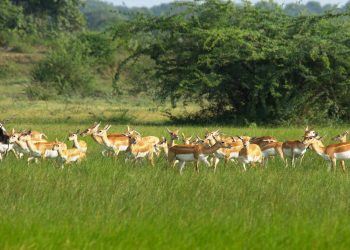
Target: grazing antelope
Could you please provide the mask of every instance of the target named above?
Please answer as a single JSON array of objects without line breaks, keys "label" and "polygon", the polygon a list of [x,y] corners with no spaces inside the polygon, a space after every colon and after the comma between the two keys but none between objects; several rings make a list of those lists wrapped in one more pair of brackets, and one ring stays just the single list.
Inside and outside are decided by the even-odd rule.
[{"label": "grazing antelope", "polygon": [[108,137],[107,132],[111,127],[111,125],[106,125],[103,129],[94,134],[95,137],[99,137],[102,141],[102,145],[104,146],[104,152],[112,152],[114,156],[118,156],[119,152],[121,151],[125,151],[128,149],[129,143],[129,137],[124,135],[123,136],[115,137]]},{"label": "grazing antelope", "polygon": [[193,144],[191,142],[193,136],[188,137],[187,138],[183,132],[182,134],[182,140],[185,145]]},{"label": "grazing antelope", "polygon": [[136,161],[139,159],[147,158],[153,167],[154,167],[154,160],[153,162],[154,157],[153,157],[157,150],[157,144],[153,144],[146,141],[141,141],[141,136],[137,135],[128,135],[129,140],[128,144],[129,142],[128,148],[126,152],[126,161],[130,159],[134,159]]},{"label": "grazing antelope", "polygon": [[[94,141],[103,146],[102,154],[103,156],[107,156],[107,152],[108,153],[112,151],[115,156],[115,152],[112,150],[106,150],[106,147],[101,136],[99,136],[96,134],[100,131],[99,129],[100,123],[96,123],[96,121],[92,126],[88,128],[80,134],[80,135],[84,137],[87,136],[91,136]],[[123,134],[108,134],[110,135],[106,135],[108,140],[115,141],[120,141],[120,145],[121,144],[125,145],[121,147],[118,152],[119,154],[119,151],[125,151],[127,147],[128,143],[128,137],[127,137]]]},{"label": "grazing antelope", "polygon": [[64,168],[64,165],[74,162],[81,162],[84,158],[85,160],[86,156],[85,152],[82,152],[80,149],[76,148],[67,149],[64,145],[64,144],[60,142],[56,139],[56,143],[53,144],[52,150],[56,152],[58,156],[57,158],[60,162],[61,164],[61,168]]},{"label": "grazing antelope", "polygon": [[239,152],[238,159],[243,165],[244,171],[246,171],[246,164],[251,164],[254,166],[256,162],[261,163],[262,163],[263,157],[262,152],[260,148],[257,144],[251,144],[250,142],[250,138],[247,138],[239,137],[241,140],[243,144],[243,146],[242,148]]},{"label": "grazing antelope", "polygon": [[177,159],[180,163],[180,174],[182,174],[186,162],[190,161],[195,162],[195,168],[198,173],[199,171],[199,163],[204,162],[209,168],[210,164],[207,159],[208,155],[212,154],[221,148],[228,148],[231,146],[226,144],[225,142],[220,140],[216,142],[213,146],[207,147],[201,144],[193,145],[175,145],[169,148],[168,159],[173,167]]},{"label": "grazing antelope", "polygon": [[84,153],[88,152],[87,151],[87,144],[86,142],[82,140],[78,140],[78,135],[80,130],[78,130],[74,133],[69,133],[68,138],[68,140],[73,142],[73,148],[77,148],[78,149]]},{"label": "grazing antelope", "polygon": [[22,141],[26,142],[28,148],[30,152],[29,153],[30,155],[27,160],[28,164],[33,160],[37,163],[39,158],[44,158],[42,159],[49,158],[54,158],[58,157],[58,155],[57,151],[53,150],[53,145],[58,143],[62,144],[62,147],[66,149],[68,147],[62,142],[41,142],[33,141],[30,134],[30,131],[25,134],[21,136]]},{"label": "grazing antelope", "polygon": [[329,172],[333,167],[334,172],[336,169],[336,161],[340,159],[343,163],[341,165],[343,171],[346,172],[345,164],[344,161],[350,159],[350,143],[346,142],[324,146],[321,140],[323,138],[318,136],[316,137],[305,138],[304,143],[310,145],[311,149],[314,151],[319,155],[325,160],[330,162],[329,169],[328,167]]}]

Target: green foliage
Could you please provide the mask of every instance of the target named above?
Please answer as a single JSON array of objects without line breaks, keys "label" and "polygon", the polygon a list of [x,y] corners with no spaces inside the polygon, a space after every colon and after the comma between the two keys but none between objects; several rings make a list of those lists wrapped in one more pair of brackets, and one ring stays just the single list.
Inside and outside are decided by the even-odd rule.
[{"label": "green foliage", "polygon": [[47,55],[45,59],[38,63],[34,68],[32,72],[33,83],[30,86],[27,91],[28,95],[32,98],[46,99],[59,95],[64,95],[68,96],[79,95],[83,96],[90,95],[91,93],[94,82],[94,78],[90,66],[91,63],[89,57],[85,56],[86,47],[79,40],[67,38],[62,38],[57,41],[57,47],[53,48]]},{"label": "green foliage", "polygon": [[23,23],[24,16],[22,12],[22,8],[14,5],[8,0],[4,0],[0,1],[0,30],[5,31],[3,30],[14,29],[20,27],[24,24]]},{"label": "green foliage", "polygon": [[[298,122],[306,119],[310,121],[329,119],[350,120],[349,107],[350,62],[349,58],[350,46],[348,39],[350,32],[349,20],[346,14],[327,14],[319,16],[304,16],[292,17],[286,14],[280,6],[270,4],[268,8],[246,4],[242,6],[219,0],[208,0],[201,4],[186,4],[186,11],[175,15],[155,17],[140,16],[127,24],[123,29],[118,28],[116,35],[131,51],[130,58],[146,55],[153,59],[156,65],[156,72],[151,76],[159,82],[157,96],[164,100],[168,99],[175,105],[180,100],[196,102],[202,105],[205,111],[198,114],[210,120],[242,121],[262,123],[279,123],[292,120]],[[118,30],[123,30],[124,34]]]},{"label": "green foliage", "polygon": [[84,50],[83,52],[85,56],[90,58],[93,60],[93,64],[100,67],[106,66],[110,67],[114,65],[116,58],[115,54],[116,50],[116,42],[111,38],[110,34],[106,33],[101,33],[85,32],[78,36],[79,41],[84,45]]}]

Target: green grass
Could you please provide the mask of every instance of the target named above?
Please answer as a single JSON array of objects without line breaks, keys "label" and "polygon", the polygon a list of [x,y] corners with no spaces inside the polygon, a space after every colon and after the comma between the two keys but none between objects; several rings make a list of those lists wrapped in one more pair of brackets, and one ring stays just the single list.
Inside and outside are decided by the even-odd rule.
[{"label": "green grass", "polygon": [[[102,157],[99,152],[100,148],[88,137],[89,151],[87,160],[80,165],[74,165],[63,170],[58,168],[54,161],[48,161],[27,167],[25,160],[17,161],[10,155],[0,166],[0,248],[5,249],[133,249],[229,249],[347,249],[350,243],[348,236],[350,232],[350,201],[349,197],[350,183],[349,176],[340,172],[330,173],[326,172],[326,163],[312,152],[308,152],[301,167],[285,169],[279,159],[269,162],[268,169],[250,169],[244,173],[239,165],[232,164],[225,168],[221,164],[215,175],[212,170],[202,166],[199,174],[195,173],[192,165],[188,163],[182,177],[177,171],[168,168],[165,159],[157,159],[155,168],[142,164],[135,166],[125,164],[123,155],[117,160]],[[304,130],[292,128],[266,129],[260,128],[250,129],[225,127],[222,131],[229,134],[274,135],[282,140],[299,138]],[[50,138],[64,139],[68,131],[78,128],[84,128],[89,124],[51,124],[22,124],[16,127],[37,129],[46,132]],[[165,127],[143,126],[138,129],[145,135],[166,135]],[[194,127],[183,127],[185,134],[203,134],[203,128]],[[340,132],[344,129],[321,129],[320,134],[332,135]],[[125,126],[114,126],[112,132],[124,131]]]}]

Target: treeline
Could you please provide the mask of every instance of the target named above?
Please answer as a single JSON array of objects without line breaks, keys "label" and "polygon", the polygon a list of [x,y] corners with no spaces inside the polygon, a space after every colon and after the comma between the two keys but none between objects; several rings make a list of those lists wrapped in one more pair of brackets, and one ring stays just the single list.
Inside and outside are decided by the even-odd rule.
[{"label": "treeline", "polygon": [[[102,30],[113,25],[117,22],[123,20],[129,20],[141,13],[147,15],[159,16],[179,11],[179,5],[174,3],[162,4],[149,8],[139,8],[135,7],[131,8],[126,6],[116,6],[112,4],[98,0],[87,0],[81,8],[82,12],[86,18],[87,22],[87,27],[92,30]],[[329,4],[322,5],[317,1],[310,1],[305,4],[299,3],[289,3],[281,7],[285,13],[292,16],[305,15],[314,15],[323,14],[327,12],[345,12],[350,4],[343,5]],[[264,1],[255,4],[256,7],[273,8],[277,4],[272,2]],[[182,9],[186,6],[184,5]]]},{"label": "treeline", "polygon": [[147,92],[151,96],[159,101],[170,102],[174,107],[180,103],[195,103],[201,106],[201,112],[174,117],[168,114],[175,122],[221,122],[279,124],[334,121],[341,122],[350,122],[350,38],[350,22],[347,6],[321,5],[315,2],[310,2],[304,5],[292,4],[281,6],[272,2],[248,3],[238,4],[220,0],[195,1],[161,5],[151,9],[119,7],[93,0],[86,1],[74,0],[57,1],[53,0],[1,0],[0,5],[0,46],[5,50],[25,52],[28,44],[46,45],[45,58],[34,66],[31,75],[32,82],[27,89],[28,97],[38,99],[48,99],[60,96],[81,96],[96,95],[96,75],[106,72],[115,72],[113,83],[114,94]]},{"label": "treeline", "polygon": [[[252,5],[248,3],[241,5],[219,0],[208,0],[201,4],[188,3],[185,10],[181,13],[156,17],[142,16],[125,23],[123,27],[116,27],[116,36],[122,40],[127,48],[134,44],[129,56],[121,65],[136,61],[141,55],[151,58],[155,65],[148,72],[148,76],[153,79],[154,85],[149,87],[156,91],[156,96],[164,101],[170,100],[174,106],[181,102],[196,102],[202,106],[202,110],[195,114],[186,114],[182,117],[171,117],[175,120],[191,122],[215,122],[258,123],[269,124],[341,121],[350,121],[350,46],[350,20],[348,11],[336,11],[318,15],[302,15],[294,16],[288,15],[282,7],[272,3]],[[116,80],[123,71],[121,67],[116,74]]]}]

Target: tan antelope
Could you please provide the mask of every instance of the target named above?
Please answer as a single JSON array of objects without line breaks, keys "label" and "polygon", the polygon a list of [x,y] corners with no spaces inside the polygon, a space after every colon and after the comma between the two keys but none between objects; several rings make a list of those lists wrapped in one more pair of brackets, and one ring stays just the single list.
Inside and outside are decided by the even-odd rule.
[{"label": "tan antelope", "polygon": [[[99,144],[103,147],[102,154],[103,156],[107,156],[107,154],[113,151],[113,155],[115,155],[116,153],[114,150],[106,150],[106,147],[101,136],[96,135],[100,131],[99,129],[100,123],[94,123],[94,124],[82,132],[80,135],[84,137],[87,136],[91,136],[93,140]],[[123,134],[108,134],[110,135],[106,135],[108,140],[110,140],[114,142],[119,141],[119,144],[123,145],[118,151],[117,149],[117,153],[118,155],[119,151],[125,151],[127,147],[128,143],[128,137],[127,137]]]},{"label": "tan antelope", "polygon": [[140,159],[147,158],[147,159],[154,168],[154,154],[157,151],[156,144],[153,144],[146,141],[142,141],[140,135],[134,135],[128,135],[129,141],[128,150],[127,148],[126,155],[126,161],[131,159],[135,160],[135,162]]},{"label": "tan antelope", "polygon": [[343,133],[336,136],[332,138],[332,140],[338,142],[343,143],[347,142],[347,136],[349,133],[350,132],[347,131],[343,132]]},{"label": "tan antelope", "polygon": [[224,166],[226,166],[229,161],[233,161],[234,159],[238,159],[239,155],[239,153],[243,147],[243,144],[241,140],[237,140],[234,138],[232,138],[232,142],[226,142],[232,147],[228,148],[222,148],[216,151],[214,154],[213,162],[214,166],[214,172],[215,172],[220,159],[223,159],[224,161]]},{"label": "tan antelope", "polygon": [[300,158],[300,164],[302,163],[303,157],[308,147],[305,143],[298,140],[294,140],[296,141],[284,141],[282,145],[283,157],[285,161],[285,167],[289,166],[288,165],[288,158],[291,158],[292,162],[291,164],[293,168],[294,166],[295,168],[295,162],[296,158]]},{"label": "tan antelope", "polygon": [[61,168],[64,168],[64,166],[73,162],[81,162],[84,158],[85,160],[86,156],[85,152],[82,152],[80,149],[76,148],[67,149],[67,147],[65,147],[63,143],[59,142],[56,138],[56,143],[53,144],[52,151],[54,151],[56,152],[58,156],[57,157],[58,160],[61,164]]},{"label": "tan antelope", "polygon": [[195,168],[198,173],[199,171],[199,163],[204,162],[209,168],[210,164],[206,158],[221,148],[229,148],[230,146],[223,141],[218,141],[212,146],[208,147],[204,145],[200,144],[194,145],[175,145],[169,148],[168,161],[173,166],[177,159],[180,164],[180,174],[182,174],[186,162],[195,162]]},{"label": "tan antelope", "polygon": [[278,155],[283,161],[285,161],[283,152],[282,148],[283,144],[283,142],[273,141],[275,140],[268,141],[268,139],[266,144],[262,143],[264,146],[260,146],[262,152],[264,165],[266,165],[269,157],[274,157]]},{"label": "tan antelope", "polygon": [[160,142],[160,139],[158,137],[154,136],[149,136],[141,137],[141,134],[137,131],[135,129],[131,129],[128,125],[127,128],[127,132],[123,134],[126,136],[135,135],[137,135],[141,138],[139,138],[141,141],[153,144],[156,144]]},{"label": "tan antelope", "polygon": [[22,135],[25,135],[21,132],[15,132],[15,130],[13,128],[9,139],[9,143],[13,145],[13,150],[15,151],[15,155],[17,159],[19,158],[21,159],[25,154],[29,154],[30,152],[26,142],[22,139]]},{"label": "tan antelope", "polygon": [[[347,142],[347,135],[349,134],[348,131],[346,131],[334,137],[331,139],[337,142],[343,143]],[[343,160],[340,161],[342,167],[345,168],[345,161]]]},{"label": "tan antelope", "polygon": [[263,157],[260,147],[256,144],[251,144],[250,142],[250,138],[248,138],[238,137],[242,140],[243,146],[243,147],[239,152],[238,160],[243,164],[244,171],[246,171],[246,164],[250,164],[254,166],[256,162],[257,163],[262,163]]},{"label": "tan antelope", "polygon": [[345,164],[344,161],[350,159],[350,143],[346,142],[324,146],[322,142],[321,141],[322,137],[316,136],[318,137],[313,137],[307,138],[304,140],[306,144],[310,145],[311,149],[314,151],[319,155],[325,160],[330,162],[329,169],[328,167],[329,172],[333,167],[334,172],[336,169],[336,163],[338,159],[342,162],[341,166],[343,171],[346,172]]},{"label": "tan antelope", "polygon": [[191,141],[193,136],[188,137],[187,138],[183,132],[182,135],[182,142],[186,145],[192,144]]},{"label": "tan antelope", "polygon": [[78,149],[84,153],[88,152],[87,151],[87,144],[86,142],[82,140],[78,140],[78,135],[80,130],[78,130],[74,133],[69,133],[68,138],[68,140],[73,142],[73,148],[77,148]]},{"label": "tan antelope", "polygon": [[159,149],[163,149],[164,152],[167,157],[168,155],[168,149],[176,144],[176,140],[180,139],[179,138],[179,130],[181,129],[177,129],[173,131],[172,131],[167,128],[167,132],[169,133],[170,137],[170,141],[168,142],[165,137],[162,137],[162,138],[158,144],[157,146]]},{"label": "tan antelope", "polygon": [[308,125],[305,129],[303,138],[306,139],[304,138],[314,137],[318,136],[318,134],[313,128],[309,128],[309,127]]},{"label": "tan antelope", "polygon": [[[53,145],[59,143],[57,142],[37,142],[32,140],[31,136],[30,131],[25,134],[21,136],[22,141],[26,142],[28,148],[30,152],[29,155],[28,159],[28,163],[33,160],[37,163],[39,158],[44,158],[42,159],[49,158],[54,158],[58,157],[58,155],[57,151],[53,150]],[[62,147],[66,149],[68,147],[62,142],[58,142],[62,144]]]},{"label": "tan antelope", "polygon": [[107,132],[111,127],[111,125],[107,125],[103,128],[105,129],[99,130],[96,134],[95,132],[93,136],[101,138],[103,147],[105,152],[112,152],[114,156],[118,156],[119,152],[123,151],[125,152],[128,148],[129,144],[129,140],[128,136],[122,135],[124,136],[112,137],[108,137]]}]

